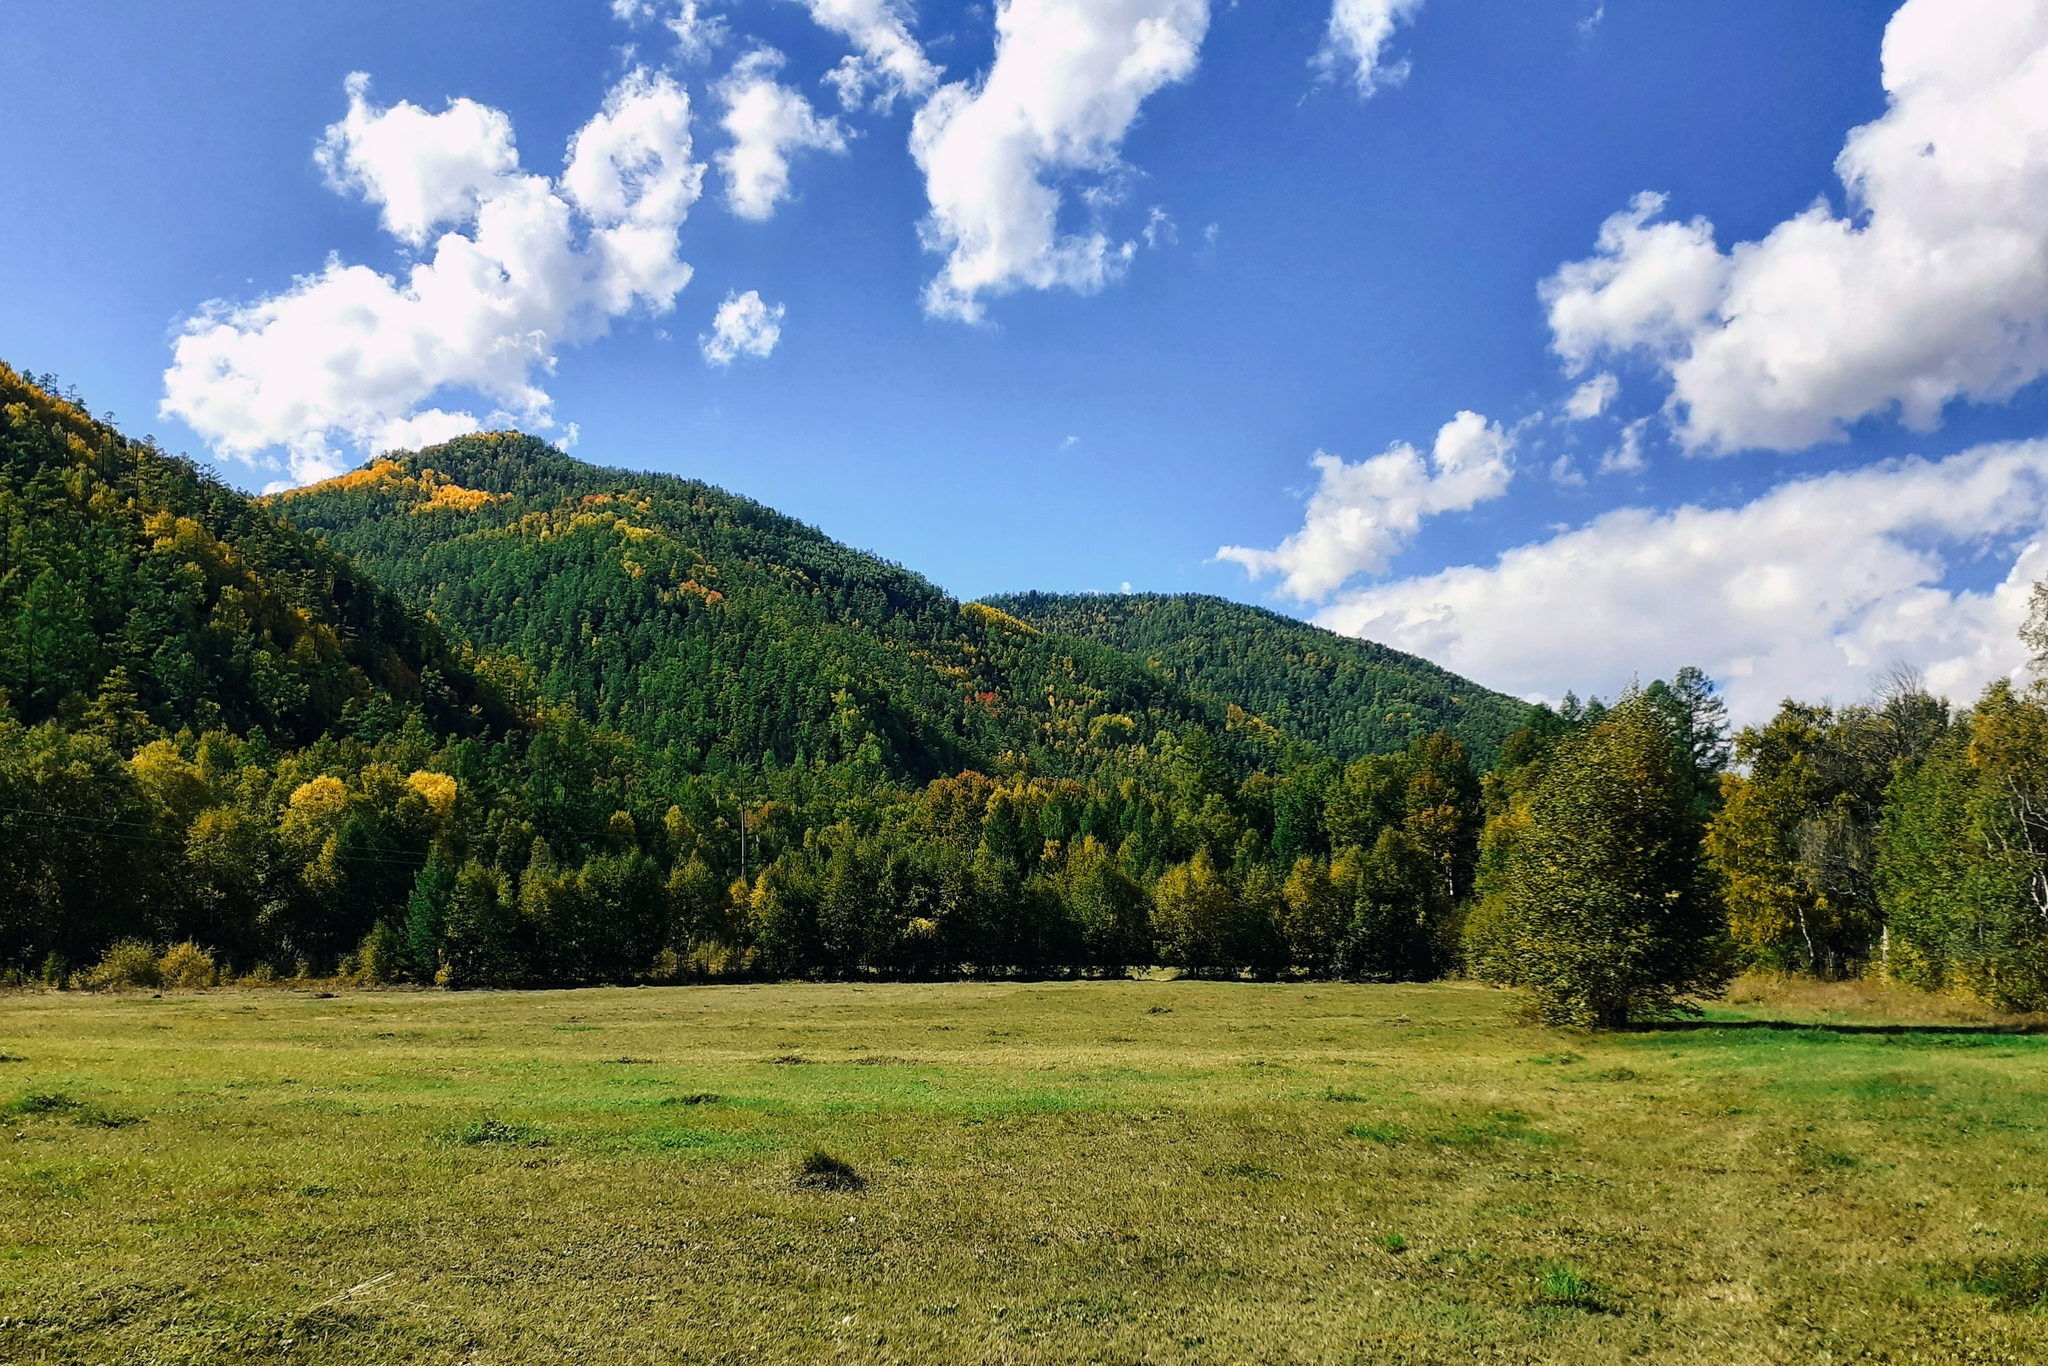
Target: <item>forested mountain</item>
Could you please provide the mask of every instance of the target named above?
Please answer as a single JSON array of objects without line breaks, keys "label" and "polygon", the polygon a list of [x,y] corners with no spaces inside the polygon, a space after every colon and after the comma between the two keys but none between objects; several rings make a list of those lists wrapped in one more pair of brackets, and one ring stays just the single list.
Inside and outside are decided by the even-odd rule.
[{"label": "forested mountain", "polygon": [[[338,973],[457,986],[785,976],[1107,971],[1159,960],[1194,970],[1407,979],[1457,970],[1533,988],[1548,1019],[1603,1025],[1684,1009],[1746,962],[1831,974],[1877,960],[1896,978],[2017,1007],[2048,1002],[2048,683],[1996,686],[1961,710],[1904,679],[1869,707],[1786,706],[1772,723],[1731,738],[1711,681],[1691,668],[1605,704],[1521,708],[1422,661],[1213,598],[1019,596],[962,605],[919,577],[699,482],[590,467],[518,433],[468,437],[274,499],[251,499],[92,418],[78,401],[0,369],[0,982],[212,981],[215,973]],[[2048,676],[2048,586],[2041,586],[2026,636]]]},{"label": "forested mountain", "polygon": [[971,768],[1079,777],[1165,728],[1204,723],[1247,764],[1253,735],[1229,737],[1226,709],[1095,641],[1056,639],[983,605],[961,604],[916,574],[846,547],[772,510],[693,480],[592,467],[521,433],[492,433],[385,458],[343,477],[283,495],[272,504],[489,656],[493,674],[529,704],[571,705],[590,722],[619,729],[687,771],[842,761],[863,754],[893,777],[921,781]]},{"label": "forested mountain", "polygon": [[1162,675],[1241,709],[1342,759],[1389,752],[1442,728],[1458,739],[1476,759],[1489,763],[1502,742],[1520,726],[1528,706],[1418,658],[1370,641],[1350,638],[1256,607],[1198,594],[1054,594],[1030,592],[984,598],[985,603],[1046,631],[1084,638],[1136,655]]},{"label": "forested mountain", "polygon": [[0,363],[0,705],[24,721],[90,718],[132,738],[145,729],[211,725],[295,744],[311,740],[369,708],[394,702],[422,707],[443,729],[481,729],[485,721],[470,673],[450,654],[439,632],[338,554],[187,461],[120,435],[72,402]]}]

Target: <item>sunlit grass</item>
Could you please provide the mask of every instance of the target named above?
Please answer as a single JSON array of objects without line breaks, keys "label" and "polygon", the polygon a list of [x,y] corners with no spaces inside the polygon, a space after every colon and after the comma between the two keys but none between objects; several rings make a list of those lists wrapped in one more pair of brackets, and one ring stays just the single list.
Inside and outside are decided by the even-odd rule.
[{"label": "sunlit grass", "polygon": [[0,997],[0,1360],[53,1361],[887,1361],[1689,1361],[2039,1359],[2048,1348],[2040,1268],[2048,1251],[2048,1038],[1968,1032],[1922,1017],[1927,1034],[1743,1028],[1751,1018],[1879,1024],[1892,997],[1866,990],[1727,1006],[1706,1027],[1624,1035],[1563,1034],[1510,1023],[1507,996],[1481,988],[1126,982],[683,988],[516,994],[238,992]]}]

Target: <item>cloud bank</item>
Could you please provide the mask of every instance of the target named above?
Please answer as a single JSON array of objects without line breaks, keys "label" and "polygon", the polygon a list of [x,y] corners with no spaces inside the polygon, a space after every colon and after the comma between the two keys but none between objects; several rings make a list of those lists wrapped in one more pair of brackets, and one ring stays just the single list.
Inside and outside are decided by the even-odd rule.
[{"label": "cloud bank", "polygon": [[162,414],[183,420],[220,455],[271,468],[283,467],[295,483],[329,476],[365,454],[440,440],[481,426],[475,414],[431,405],[445,389],[472,390],[501,407],[500,417],[545,430],[552,425],[550,397],[532,377],[551,368],[559,347],[593,339],[630,311],[665,313],[692,273],[678,257],[678,230],[701,191],[703,166],[691,160],[689,96],[668,75],[635,69],[610,91],[601,110],[572,137],[559,180],[521,170],[510,120],[501,112],[462,98],[431,114],[405,101],[387,108],[370,103],[366,75],[348,77],[348,115],[328,129],[316,155],[332,186],[379,208],[381,227],[421,257],[400,277],[332,259],[282,292],[247,304],[212,303],[183,325],[166,375]]},{"label": "cloud bank", "polygon": [[1476,413],[1463,410],[1441,428],[1428,458],[1406,443],[1397,443],[1384,453],[1353,465],[1320,451],[1310,461],[1319,470],[1319,486],[1309,502],[1304,526],[1271,551],[1226,545],[1217,558],[1242,565],[1255,579],[1268,573],[1282,574],[1281,590],[1302,601],[1324,599],[1356,574],[1381,570],[1415,535],[1424,517],[1468,508],[1504,493],[1513,474],[1514,436]]},{"label": "cloud bank", "polygon": [[[1864,693],[1873,674],[1899,659],[1922,667],[1934,689],[1962,699],[2024,662],[2016,634],[2032,582],[2048,570],[2048,441],[1985,446],[1938,461],[1904,460],[1785,483],[1749,503],[1734,508],[1617,509],[1578,529],[1508,551],[1490,566],[1469,566],[1343,593],[1314,618],[1325,627],[1409,650],[1511,693],[1558,696],[1569,686],[1611,694],[1637,671],[1651,677],[1694,662],[1721,682],[1738,721],[1761,719],[1785,696],[1850,698]],[[1997,586],[1985,592],[1945,587],[1951,571],[1981,555],[2012,565]]]},{"label": "cloud bank", "polygon": [[1889,108],[1880,119],[1852,131],[1835,165],[1850,200],[1848,217],[1819,202],[1758,240],[1719,252],[1710,222],[1659,222],[1664,198],[1645,193],[1602,226],[1594,257],[1567,264],[1542,285],[1555,348],[1575,373],[1605,352],[1649,357],[1671,380],[1670,410],[1680,442],[1696,452],[1762,448],[1791,451],[1843,438],[1848,423],[1895,411],[1912,430],[1932,430],[1951,400],[2003,401],[2048,371],[2048,7],[2035,0],[1907,0],[1888,24],[1881,55]]},{"label": "cloud bank", "polygon": [[948,258],[924,294],[928,313],[968,321],[982,319],[984,295],[1060,287],[1090,294],[1121,274],[1135,249],[1133,242],[1115,243],[1099,228],[1062,234],[1058,222],[1063,195],[1052,179],[1083,172],[1098,177],[1097,202],[1114,202],[1123,141],[1147,96],[1194,73],[1209,17],[1207,0],[1008,0],[996,10],[996,61],[977,87],[961,81],[940,87],[914,119],[910,150],[926,179],[931,212],[920,228],[926,247]]}]

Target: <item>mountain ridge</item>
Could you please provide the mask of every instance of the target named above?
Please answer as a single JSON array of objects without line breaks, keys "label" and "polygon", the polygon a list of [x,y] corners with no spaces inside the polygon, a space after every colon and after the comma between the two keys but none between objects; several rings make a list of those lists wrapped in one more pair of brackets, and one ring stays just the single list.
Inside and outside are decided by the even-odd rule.
[{"label": "mountain ridge", "polygon": [[1205,594],[1057,594],[1029,591],[988,596],[980,600],[1042,629],[1096,640],[1137,656],[1169,678],[1224,700],[1346,761],[1395,750],[1437,729],[1448,730],[1481,762],[1490,762],[1502,742],[1522,725],[1529,704],[1484,687],[1427,660],[1369,640],[1347,637],[1257,606]]}]

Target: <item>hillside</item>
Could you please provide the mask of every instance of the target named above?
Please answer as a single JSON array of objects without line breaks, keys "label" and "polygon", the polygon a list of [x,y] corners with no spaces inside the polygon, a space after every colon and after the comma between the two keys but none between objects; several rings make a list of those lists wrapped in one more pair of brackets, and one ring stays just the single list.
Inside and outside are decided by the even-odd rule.
[{"label": "hillside", "polygon": [[420,706],[445,729],[478,729],[487,703],[431,625],[339,555],[197,467],[95,420],[82,406],[0,363],[0,715],[93,723],[131,745],[157,731],[213,727],[303,744],[384,702]]},{"label": "hillside", "polygon": [[1012,766],[1020,755],[1035,772],[1076,775],[1166,727],[1200,721],[1223,733],[1225,710],[1107,646],[1087,640],[1055,640],[990,608],[958,602],[918,575],[834,542],[815,529],[698,481],[593,467],[521,433],[493,433],[381,459],[343,477],[279,496],[272,504],[489,656],[518,660],[513,687],[531,702],[570,706],[695,770],[847,759],[866,749],[885,771],[911,780]]},{"label": "hillside", "polygon": [[1266,638],[1235,644],[1241,687],[1206,687],[1096,638],[1044,629],[988,604],[960,603],[923,579],[756,504],[684,478],[595,468],[516,432],[471,436],[274,498],[252,499],[92,419],[80,403],[4,370],[0,502],[0,982],[148,982],[182,939],[179,973],[321,971],[458,986],[777,976],[1103,970],[1162,959],[1197,969],[1412,977],[1439,971],[1475,864],[1482,791],[1463,749],[1434,735],[1348,766],[1256,714],[1280,689],[1250,687]]},{"label": "hillside", "polygon": [[1474,683],[1415,656],[1369,641],[1350,638],[1256,607],[1206,595],[1110,594],[1052,594],[1031,592],[985,598],[985,603],[1043,630],[1084,638],[1136,655],[1164,677],[1253,713],[1273,725],[1344,759],[1399,750],[1415,739],[1443,728],[1459,739],[1478,762],[1489,763],[1502,742],[1524,723],[1527,704]]}]

